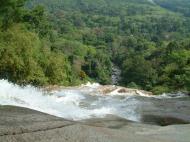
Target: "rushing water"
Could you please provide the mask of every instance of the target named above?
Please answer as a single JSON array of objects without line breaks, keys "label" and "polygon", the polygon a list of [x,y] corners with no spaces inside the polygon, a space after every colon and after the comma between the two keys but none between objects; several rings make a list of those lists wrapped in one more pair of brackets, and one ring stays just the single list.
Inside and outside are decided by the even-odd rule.
[{"label": "rushing water", "polygon": [[[188,115],[189,113],[189,106],[185,106],[185,104],[190,104],[188,99],[180,93],[174,96],[170,95],[164,95],[157,97],[152,96],[148,97],[128,95],[114,95],[113,93],[109,95],[97,94],[96,89],[101,86],[98,84],[89,84],[78,87],[64,88],[58,91],[46,92],[40,89],[31,86],[21,87],[17,85],[10,83],[5,80],[0,80],[0,105],[9,105],[25,107],[43,112],[68,119],[73,120],[80,120],[92,118],[101,118],[105,117],[110,114],[130,120],[137,121],[141,121],[143,114],[149,111],[161,113],[165,112],[165,107],[169,107],[166,113],[173,113],[173,110],[178,115],[173,104],[177,107],[186,107],[188,108],[182,111]],[[183,103],[188,100],[188,102]],[[190,119],[185,116],[188,119]]]},{"label": "rushing water", "polygon": [[121,70],[119,69],[120,68],[114,65],[112,67],[112,77],[111,75],[112,81],[113,86],[114,85],[118,85],[121,78],[120,75],[121,77]]}]

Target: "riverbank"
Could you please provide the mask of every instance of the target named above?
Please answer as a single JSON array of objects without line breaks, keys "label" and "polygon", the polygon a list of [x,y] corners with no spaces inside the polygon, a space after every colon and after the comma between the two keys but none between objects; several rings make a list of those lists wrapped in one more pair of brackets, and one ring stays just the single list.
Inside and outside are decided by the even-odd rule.
[{"label": "riverbank", "polygon": [[87,120],[83,122],[78,122],[70,121],[32,110],[24,108],[9,106],[0,106],[0,113],[1,114],[0,121],[0,142],[67,142],[129,142],[176,142],[189,142],[190,136],[190,125],[176,125],[164,127],[159,126],[136,123],[119,118],[115,117],[111,117],[102,119],[95,119]]}]

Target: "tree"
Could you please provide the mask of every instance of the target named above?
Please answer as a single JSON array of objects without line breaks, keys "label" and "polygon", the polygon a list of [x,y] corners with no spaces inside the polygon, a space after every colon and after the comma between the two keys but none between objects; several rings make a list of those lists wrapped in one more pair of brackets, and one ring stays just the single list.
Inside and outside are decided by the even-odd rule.
[{"label": "tree", "polygon": [[23,7],[26,0],[0,0],[1,5],[0,6],[0,16],[3,16],[3,22],[2,26],[3,30],[7,30],[8,27],[14,22],[20,22],[22,20],[23,10],[24,12],[24,7]]},{"label": "tree", "polygon": [[141,56],[134,56],[131,58],[126,59],[122,67],[122,73],[123,83],[127,85],[133,82],[137,85],[143,88],[147,89],[151,89],[151,88],[155,83],[157,75],[155,70],[152,68],[151,63],[147,61]]}]

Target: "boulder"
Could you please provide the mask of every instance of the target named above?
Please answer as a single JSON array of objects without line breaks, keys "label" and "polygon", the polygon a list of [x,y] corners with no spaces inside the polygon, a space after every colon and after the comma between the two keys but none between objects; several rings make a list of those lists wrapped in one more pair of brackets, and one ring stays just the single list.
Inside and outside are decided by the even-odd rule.
[{"label": "boulder", "polygon": [[93,119],[80,122],[75,122],[56,117],[39,112],[32,110],[24,108],[8,106],[0,106],[0,113],[1,114],[0,121],[0,142],[175,142],[189,142],[190,138],[190,125],[175,125],[171,126],[163,127],[152,125],[143,124],[131,122],[121,118],[110,116],[103,119]]}]

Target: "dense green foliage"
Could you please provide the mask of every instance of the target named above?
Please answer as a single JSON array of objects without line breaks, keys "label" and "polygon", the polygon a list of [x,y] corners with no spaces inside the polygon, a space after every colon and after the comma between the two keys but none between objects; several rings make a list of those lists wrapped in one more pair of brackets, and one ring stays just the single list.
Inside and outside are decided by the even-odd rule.
[{"label": "dense green foliage", "polygon": [[[49,29],[45,30],[46,25],[45,24],[41,27],[37,27],[43,23],[45,18],[42,11],[38,8],[31,10],[32,11],[27,10],[23,7],[24,1],[20,0],[14,1],[16,0],[9,0],[5,1],[1,1],[1,8],[0,6],[1,14],[1,20],[0,43],[0,77],[6,79],[10,80],[14,82],[22,84],[26,84],[30,83],[34,85],[43,85],[48,83],[53,84],[57,83],[66,85],[73,81],[70,79],[72,75],[71,71],[71,67],[67,59],[63,53],[52,52],[48,44],[48,38],[43,38],[45,39],[40,38],[41,33],[47,33],[42,36],[48,35],[48,33],[43,31],[48,31]],[[28,13],[30,13],[30,20],[34,20],[36,25],[35,28],[33,22],[27,20]]]},{"label": "dense green foliage", "polygon": [[154,2],[149,0],[53,0],[29,0],[24,7],[24,0],[9,0],[5,1],[1,0],[0,13],[0,22],[1,26],[0,39],[0,74],[1,78],[7,78],[12,81],[20,83],[31,83],[36,85],[53,84],[74,85],[89,80],[93,80],[105,84],[110,84],[111,80],[112,64],[115,64],[121,68],[122,72],[122,77],[120,85],[150,90],[158,94],[163,92],[180,91],[190,91],[190,49],[190,33],[189,2],[185,0],[176,0],[171,2],[170,0],[155,0]]}]

